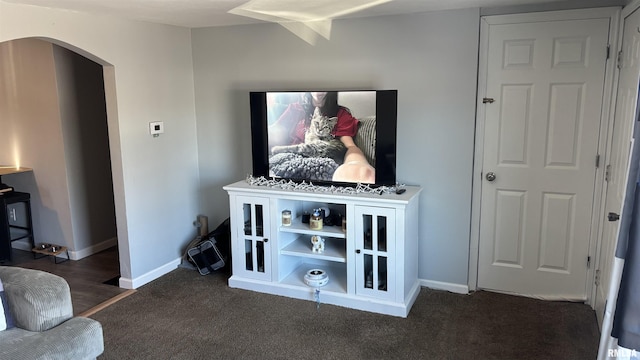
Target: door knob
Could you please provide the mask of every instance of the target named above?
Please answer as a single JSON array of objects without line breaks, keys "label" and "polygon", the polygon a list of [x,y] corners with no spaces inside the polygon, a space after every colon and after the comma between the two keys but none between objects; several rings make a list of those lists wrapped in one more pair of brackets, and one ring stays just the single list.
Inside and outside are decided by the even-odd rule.
[{"label": "door knob", "polygon": [[609,211],[607,218],[608,216],[608,221],[612,222],[614,221],[618,221],[620,217],[620,215],[616,213],[610,212]]},{"label": "door knob", "polygon": [[486,175],[486,179],[491,182],[495,180],[496,178],[496,174],[493,172],[488,172]]}]

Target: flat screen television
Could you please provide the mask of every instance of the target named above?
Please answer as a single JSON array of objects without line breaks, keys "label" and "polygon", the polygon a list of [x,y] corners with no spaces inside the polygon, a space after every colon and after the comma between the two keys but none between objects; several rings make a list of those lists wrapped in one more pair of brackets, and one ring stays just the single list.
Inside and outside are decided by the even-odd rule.
[{"label": "flat screen television", "polygon": [[[367,184],[371,186],[394,185],[396,181],[397,90],[341,90],[337,91],[263,91],[250,93],[253,175],[273,179],[282,179],[324,185],[352,186],[358,183]],[[347,151],[346,145],[354,145],[358,148]]]}]

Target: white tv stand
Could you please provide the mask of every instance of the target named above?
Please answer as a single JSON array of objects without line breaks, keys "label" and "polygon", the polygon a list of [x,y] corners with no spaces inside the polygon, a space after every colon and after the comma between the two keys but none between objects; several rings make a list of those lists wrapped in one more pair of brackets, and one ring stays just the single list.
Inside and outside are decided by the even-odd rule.
[{"label": "white tv stand", "polygon": [[[420,290],[418,279],[418,209],[419,187],[407,186],[404,194],[340,194],[278,189],[264,186],[251,186],[244,180],[224,187],[230,197],[230,212],[232,247],[232,273],[228,286],[266,293],[314,301],[318,294],[319,302],[385,314],[406,317]],[[302,223],[302,215],[320,206],[346,216],[346,231],[342,231],[341,223],[336,226],[323,226],[321,231],[311,230],[308,223]],[[310,269],[322,269],[330,276],[327,284],[316,289],[305,284],[304,277]],[[311,238],[315,234],[325,239],[324,253],[312,252]],[[290,210],[292,214],[292,226],[282,226],[282,210]]]}]

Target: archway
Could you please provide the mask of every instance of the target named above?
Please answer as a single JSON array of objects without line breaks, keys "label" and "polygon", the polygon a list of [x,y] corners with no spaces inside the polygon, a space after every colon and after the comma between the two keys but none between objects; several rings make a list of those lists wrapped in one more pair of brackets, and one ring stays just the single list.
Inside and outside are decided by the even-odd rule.
[{"label": "archway", "polygon": [[[0,43],[0,76],[4,77],[0,91],[0,103],[5,102],[0,123],[5,129],[2,133],[4,148],[0,147],[6,158],[0,162],[19,160],[23,166],[34,167],[34,172],[15,179],[35,196],[36,237],[52,242],[64,241],[70,247],[72,259],[80,259],[124,241],[125,246],[120,246],[120,268],[130,269],[124,217],[123,185],[115,91],[115,79],[113,66],[68,44],[50,39],[25,38]],[[33,56],[35,51],[41,56]]]}]

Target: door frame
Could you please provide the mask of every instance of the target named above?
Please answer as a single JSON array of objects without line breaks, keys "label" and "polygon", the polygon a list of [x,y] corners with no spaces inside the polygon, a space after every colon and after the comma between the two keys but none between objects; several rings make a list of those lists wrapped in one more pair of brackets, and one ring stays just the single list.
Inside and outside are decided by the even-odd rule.
[{"label": "door frame", "polygon": [[[618,26],[618,31],[619,37],[616,46],[615,55],[623,50],[623,41],[625,24],[628,17],[637,11],[640,11],[640,0],[633,0],[622,9]],[[598,324],[600,325],[604,314],[608,293],[608,289],[604,289],[604,302],[600,307],[596,307],[598,294],[598,286],[592,286],[592,301],[591,305],[594,309],[598,318]],[[615,87],[616,90],[612,99],[612,109],[610,117],[611,125],[611,136],[609,140],[611,143],[607,148],[608,152],[616,145],[612,143],[613,133],[613,128],[615,117],[615,106],[617,102],[617,97],[619,77],[619,69],[616,68]],[[596,266],[600,266],[603,256],[608,255],[603,253],[604,226],[599,234],[596,253]],[[606,187],[604,189],[602,204],[602,213],[601,220],[604,224],[604,219],[607,209],[605,208],[606,202]],[[616,233],[616,238],[610,239],[615,247],[617,243],[617,238],[619,235],[620,227],[619,224]],[[633,136],[633,126],[629,137],[624,141],[630,141]],[[606,163],[609,163],[609,154],[607,154]],[[627,164],[627,172],[624,176],[628,176],[628,168],[629,164]],[[640,104],[637,104],[635,114],[637,114],[637,109]],[[613,267],[613,261],[610,266]]]},{"label": "door frame", "polygon": [[[604,212],[603,191],[606,185],[604,181],[604,160],[606,156],[613,122],[611,120],[614,109],[612,99],[617,81],[617,70],[615,58],[619,29],[621,7],[606,7],[602,8],[554,11],[520,14],[483,16],[480,20],[480,32],[478,82],[476,110],[475,145],[473,168],[470,247],[469,252],[468,286],[470,291],[478,290],[478,275],[479,255],[481,194],[482,188],[482,170],[484,147],[485,109],[482,99],[486,97],[488,62],[489,26],[494,25],[546,21],[577,20],[601,18],[608,18],[610,22],[609,39],[610,55],[605,67],[605,75],[598,151],[601,160],[600,165],[596,170],[596,178],[589,244],[589,255],[591,259],[591,265],[587,271],[587,281],[585,294],[587,298],[587,303],[591,304],[593,297],[596,257],[596,246],[600,238],[599,231]],[[603,56],[606,56],[607,49],[603,49]]]}]

